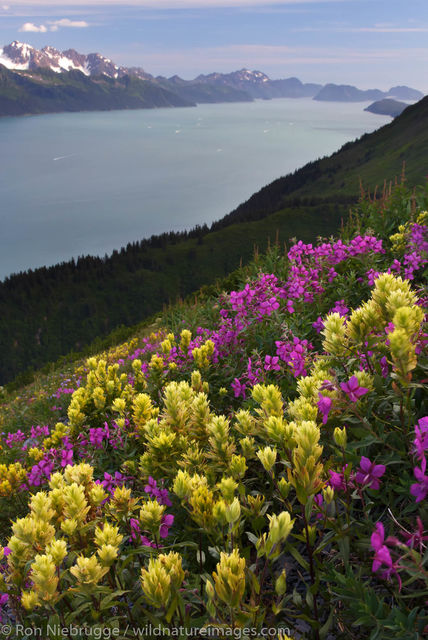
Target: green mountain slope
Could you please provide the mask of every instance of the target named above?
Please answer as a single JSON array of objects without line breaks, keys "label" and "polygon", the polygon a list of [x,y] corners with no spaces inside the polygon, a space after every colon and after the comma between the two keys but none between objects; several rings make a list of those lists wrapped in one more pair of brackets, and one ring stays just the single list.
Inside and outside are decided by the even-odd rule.
[{"label": "green mountain slope", "polygon": [[12,379],[17,373],[29,367],[36,367],[72,350],[78,350],[96,337],[105,335],[121,324],[130,325],[161,310],[163,305],[184,296],[226,274],[251,258],[255,244],[262,249],[277,235],[280,242],[296,236],[307,242],[312,241],[319,235],[327,236],[335,232],[351,206],[358,199],[360,179],[372,188],[400,174],[404,161],[409,184],[415,184],[427,175],[428,155],[428,97],[407,109],[396,120],[379,130],[345,146],[332,156],[310,163],[293,174],[275,181],[253,196],[236,210],[211,227],[199,227],[188,233],[177,234],[171,233],[134,243],[104,259],[90,257],[10,277],[0,284],[0,384]]},{"label": "green mountain slope", "polygon": [[114,80],[104,75],[89,77],[78,71],[59,73],[44,69],[29,73],[19,73],[11,71],[0,65],[0,115],[16,115],[88,110],[130,109],[177,106],[194,106],[194,102],[178,95],[167,89],[148,81],[141,80],[134,76],[125,76]]},{"label": "green mountain slope", "polygon": [[370,134],[365,134],[356,141],[347,143],[339,150],[330,156],[309,163],[292,174],[279,178],[256,193],[247,201],[217,223],[214,228],[221,228],[230,224],[262,218],[282,208],[291,202],[295,203],[303,198],[310,199],[322,198],[326,201],[337,198],[339,193],[344,197],[358,197],[360,181],[366,187],[374,188],[382,185],[385,179],[393,179],[400,174],[404,163],[406,176],[409,183],[415,184],[423,180],[427,174],[428,164],[428,96],[417,103],[406,108],[402,114],[390,123]]}]

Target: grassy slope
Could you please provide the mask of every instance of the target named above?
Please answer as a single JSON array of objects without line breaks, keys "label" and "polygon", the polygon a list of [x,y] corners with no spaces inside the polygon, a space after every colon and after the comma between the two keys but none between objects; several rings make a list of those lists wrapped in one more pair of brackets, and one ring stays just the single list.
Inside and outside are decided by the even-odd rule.
[{"label": "grassy slope", "polygon": [[360,181],[367,187],[382,187],[384,179],[393,179],[400,174],[404,162],[406,169],[406,177],[410,184],[416,184],[424,179],[428,168],[428,96],[414,105],[410,106],[396,119],[371,134],[366,134],[356,141],[348,143],[332,155],[308,164],[293,174],[278,179],[265,187],[219,222],[222,226],[237,221],[264,216],[281,208],[291,199],[306,197],[323,197],[327,201],[339,194],[358,195]]}]

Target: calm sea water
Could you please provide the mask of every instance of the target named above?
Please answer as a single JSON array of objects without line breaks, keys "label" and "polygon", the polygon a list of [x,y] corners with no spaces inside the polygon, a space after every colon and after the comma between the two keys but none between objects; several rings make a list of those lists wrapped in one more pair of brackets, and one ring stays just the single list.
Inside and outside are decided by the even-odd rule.
[{"label": "calm sea water", "polygon": [[322,103],[307,99],[280,99],[253,103],[204,105],[193,108],[81,113],[0,119],[0,278],[21,270],[51,264],[84,254],[103,255],[132,241],[165,231],[186,229],[221,218],[267,183],[319,157],[329,154],[346,142],[389,122],[390,118],[364,112],[365,104]]}]

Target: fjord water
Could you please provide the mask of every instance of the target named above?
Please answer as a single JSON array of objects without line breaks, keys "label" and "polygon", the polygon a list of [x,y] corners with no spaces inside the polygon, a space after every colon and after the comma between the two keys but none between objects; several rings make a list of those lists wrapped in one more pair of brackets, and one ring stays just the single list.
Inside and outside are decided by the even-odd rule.
[{"label": "fjord water", "polygon": [[365,103],[324,103],[306,99],[279,99],[252,103],[201,105],[191,108],[61,114],[0,119],[1,164],[0,169],[0,278],[22,270],[55,263],[85,254],[102,255],[129,243],[164,231],[189,229],[198,224],[209,223],[222,217],[267,183],[317,158],[331,153],[345,143],[390,121],[389,117],[374,115],[364,111]]}]

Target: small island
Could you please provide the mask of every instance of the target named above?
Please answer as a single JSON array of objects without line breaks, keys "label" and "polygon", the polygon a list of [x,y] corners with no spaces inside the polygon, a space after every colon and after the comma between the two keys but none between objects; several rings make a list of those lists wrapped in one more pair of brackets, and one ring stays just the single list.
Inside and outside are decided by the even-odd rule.
[{"label": "small island", "polygon": [[394,118],[399,115],[409,106],[407,103],[388,98],[376,101],[363,110],[376,114],[381,115],[388,115]]}]

